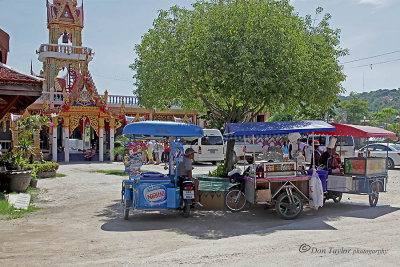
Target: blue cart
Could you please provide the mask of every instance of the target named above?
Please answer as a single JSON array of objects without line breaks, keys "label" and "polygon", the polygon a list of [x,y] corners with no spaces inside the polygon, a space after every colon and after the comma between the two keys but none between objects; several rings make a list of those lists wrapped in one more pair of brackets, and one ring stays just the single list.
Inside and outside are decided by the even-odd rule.
[{"label": "blue cart", "polygon": [[186,139],[202,137],[204,132],[201,127],[184,123],[157,121],[148,121],[129,124],[123,129],[123,135],[131,139],[130,145],[135,146],[127,157],[133,162],[126,169],[129,173],[129,179],[122,181],[121,200],[121,205],[123,212],[124,219],[128,219],[130,210],[150,210],[148,211],[171,209],[183,210],[184,216],[189,216],[191,207],[191,202],[194,197],[193,184],[187,180],[178,185],[178,179],[176,171],[174,171],[174,163],[178,166],[183,154],[177,149],[184,149],[175,141],[176,149],[171,149],[169,159],[169,173],[165,174],[154,172],[148,172],[142,173],[139,171],[141,158],[140,152],[136,153],[140,147],[140,140],[161,140],[168,139],[171,143],[181,137]]}]

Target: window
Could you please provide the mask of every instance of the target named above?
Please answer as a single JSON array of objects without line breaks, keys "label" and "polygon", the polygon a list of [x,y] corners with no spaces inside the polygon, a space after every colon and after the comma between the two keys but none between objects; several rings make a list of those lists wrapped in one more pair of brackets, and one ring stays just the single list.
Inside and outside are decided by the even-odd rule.
[{"label": "window", "polygon": [[[314,140],[319,142],[320,147],[321,146],[325,146],[326,144],[326,136],[314,136]],[[311,147],[312,145],[312,136],[309,136],[308,143]]]},{"label": "window", "polygon": [[375,145],[375,147],[374,151],[388,151],[388,147],[383,145]]},{"label": "window", "polygon": [[337,140],[336,145],[339,146],[353,146],[354,144],[353,138],[350,136],[340,136],[336,138],[338,139]]},{"label": "window", "polygon": [[221,136],[206,136],[201,138],[201,144],[204,145],[223,145],[223,140]]},{"label": "window", "polygon": [[181,141],[183,145],[197,145],[198,143],[198,138],[194,139],[195,140],[189,139],[182,139],[184,138],[180,139],[180,143]]},{"label": "window", "polygon": [[391,145],[390,147],[392,150],[399,151],[400,149],[400,145]]}]

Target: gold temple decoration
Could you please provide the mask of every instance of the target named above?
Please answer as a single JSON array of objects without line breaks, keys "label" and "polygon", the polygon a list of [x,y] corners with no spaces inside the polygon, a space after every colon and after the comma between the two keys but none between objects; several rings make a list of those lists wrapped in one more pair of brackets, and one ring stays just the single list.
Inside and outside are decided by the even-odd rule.
[{"label": "gold temple decoration", "polygon": [[136,114],[135,118],[133,122],[140,122],[141,121],[141,117],[140,117],[139,113],[136,113]]},{"label": "gold temple decoration", "polygon": [[104,128],[105,125],[104,118],[99,118],[99,128]]},{"label": "gold temple decoration", "polygon": [[85,116],[89,119],[89,123],[92,128],[93,128],[97,135],[98,137],[99,135],[98,131],[99,127],[98,116],[94,115],[89,115]]},{"label": "gold temple decoration", "polygon": [[185,123],[190,124],[190,120],[188,118],[186,113],[183,119],[183,123],[184,121]]},{"label": "gold temple decoration", "polygon": [[70,116],[70,127],[69,125],[70,131],[70,136],[72,135],[74,130],[79,126],[80,120],[82,117],[83,116],[79,115],[74,114]]},{"label": "gold temple decoration", "polygon": [[53,125],[53,126],[55,129],[58,125],[58,117],[53,117],[51,118]]},{"label": "gold temple decoration", "polygon": [[5,117],[4,115],[3,117],[0,121],[0,123],[2,123],[3,132],[6,132],[7,128],[6,125],[7,127],[6,122],[9,121],[10,121],[10,115],[11,117],[10,113],[6,113]]},{"label": "gold temple decoration", "polygon": [[115,119],[113,118],[112,117],[109,121],[109,123],[110,129],[114,129],[115,127]]},{"label": "gold temple decoration", "polygon": [[121,127],[122,126],[122,122],[119,120],[116,121],[115,129],[117,129]]},{"label": "gold temple decoration", "polygon": [[69,128],[70,124],[70,118],[68,117],[64,117],[64,123],[63,124],[64,128]]}]

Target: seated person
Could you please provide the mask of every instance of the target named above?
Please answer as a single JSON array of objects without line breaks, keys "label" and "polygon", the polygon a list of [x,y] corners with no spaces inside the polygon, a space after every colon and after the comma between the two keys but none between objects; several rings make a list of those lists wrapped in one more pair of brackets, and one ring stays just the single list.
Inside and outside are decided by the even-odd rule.
[{"label": "seated person", "polygon": [[202,206],[199,201],[199,196],[198,192],[199,182],[198,180],[192,177],[192,172],[193,168],[192,165],[192,161],[194,157],[194,153],[197,153],[191,148],[187,148],[184,155],[183,160],[178,166],[177,175],[178,173],[178,182],[180,185],[185,178],[193,182],[194,186],[194,192],[195,196],[194,203],[197,206]]}]

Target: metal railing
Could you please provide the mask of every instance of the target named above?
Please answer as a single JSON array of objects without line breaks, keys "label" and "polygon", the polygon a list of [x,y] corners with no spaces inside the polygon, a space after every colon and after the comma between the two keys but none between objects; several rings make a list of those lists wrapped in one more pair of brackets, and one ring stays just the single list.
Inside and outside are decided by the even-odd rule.
[{"label": "metal railing", "polygon": [[[124,101],[126,107],[132,107],[130,106],[139,107],[137,98],[133,96],[108,95],[107,104],[110,106],[119,106],[123,103],[121,102]],[[43,92],[42,96],[33,103],[38,104],[43,104],[43,100],[46,95],[46,100],[49,105],[51,102],[55,105],[62,105],[64,100],[63,97],[63,93],[61,92]],[[100,97],[104,97],[104,95],[100,95]]]},{"label": "metal railing", "polygon": [[84,55],[93,56],[94,54],[93,50],[92,49],[87,47],[73,46],[66,45],[52,44],[42,44],[38,52],[40,53],[45,52],[53,52],[69,54],[80,54]]}]

